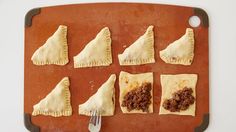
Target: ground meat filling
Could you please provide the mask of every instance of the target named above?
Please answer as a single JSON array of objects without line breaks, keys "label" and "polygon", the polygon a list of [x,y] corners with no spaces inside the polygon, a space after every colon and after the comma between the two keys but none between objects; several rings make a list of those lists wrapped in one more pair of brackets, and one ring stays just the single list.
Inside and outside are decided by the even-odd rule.
[{"label": "ground meat filling", "polygon": [[135,109],[138,110],[142,110],[144,112],[149,112],[148,108],[151,103],[151,98],[152,98],[151,94],[151,90],[152,88],[151,83],[143,83],[141,86],[127,93],[124,97],[123,101],[121,105],[123,107],[127,107],[127,110],[130,111]]},{"label": "ground meat filling", "polygon": [[183,111],[188,109],[190,105],[192,105],[194,103],[195,99],[193,95],[192,96],[193,91],[192,88],[188,88],[187,87],[183,88],[183,90],[180,90],[174,93],[173,94],[171,99],[167,99],[164,101],[162,106],[167,110],[171,111],[172,112],[179,112],[181,110]]}]

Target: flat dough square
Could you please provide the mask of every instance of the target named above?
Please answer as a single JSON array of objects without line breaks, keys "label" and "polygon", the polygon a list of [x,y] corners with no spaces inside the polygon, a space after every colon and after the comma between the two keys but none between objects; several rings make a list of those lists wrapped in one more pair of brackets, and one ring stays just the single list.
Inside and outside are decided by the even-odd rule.
[{"label": "flat dough square", "polygon": [[[136,74],[129,74],[131,73],[121,71],[120,74],[119,79],[120,95],[119,99],[120,107],[123,113],[129,113],[127,114],[134,113],[139,113],[144,114],[149,113],[153,113],[153,74],[152,72]],[[130,91],[136,88],[138,87],[136,86],[141,86],[143,82],[144,83],[146,82],[150,83],[152,84],[151,95],[152,96],[150,102],[151,100],[151,104],[149,106],[148,111],[150,112],[144,112],[141,110],[134,110],[128,111],[126,107],[122,107],[121,105],[123,101],[124,96]]]},{"label": "flat dough square", "polygon": [[[167,114],[184,115],[188,115],[195,116],[196,104],[196,90],[197,78],[198,78],[197,74],[186,74],[168,75],[164,75],[164,74],[160,76],[161,81],[162,93],[160,107],[159,112],[160,116],[162,114]],[[195,101],[194,104],[190,105],[188,109],[184,111],[176,112],[171,112],[163,108],[162,106],[165,99],[169,99],[172,98],[172,94],[177,91],[180,90],[181,90],[185,87],[188,87],[193,89],[193,94],[191,94],[195,97]]]}]

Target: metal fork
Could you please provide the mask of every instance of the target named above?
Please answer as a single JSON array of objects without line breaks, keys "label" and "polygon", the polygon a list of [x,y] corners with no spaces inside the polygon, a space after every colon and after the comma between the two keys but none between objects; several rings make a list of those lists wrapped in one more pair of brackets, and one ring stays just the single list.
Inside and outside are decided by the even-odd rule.
[{"label": "metal fork", "polygon": [[90,119],[88,128],[90,132],[99,132],[101,128],[101,114],[96,110],[91,112],[93,113],[92,114]]}]

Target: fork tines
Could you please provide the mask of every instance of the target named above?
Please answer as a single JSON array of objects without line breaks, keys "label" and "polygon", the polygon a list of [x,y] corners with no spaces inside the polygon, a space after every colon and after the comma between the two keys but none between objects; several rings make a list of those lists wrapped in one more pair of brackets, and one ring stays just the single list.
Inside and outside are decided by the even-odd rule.
[{"label": "fork tines", "polygon": [[[93,124],[94,126],[99,126],[100,127],[101,126],[101,114],[96,110],[91,112],[91,117],[89,123]],[[99,125],[100,125],[100,126]]]}]

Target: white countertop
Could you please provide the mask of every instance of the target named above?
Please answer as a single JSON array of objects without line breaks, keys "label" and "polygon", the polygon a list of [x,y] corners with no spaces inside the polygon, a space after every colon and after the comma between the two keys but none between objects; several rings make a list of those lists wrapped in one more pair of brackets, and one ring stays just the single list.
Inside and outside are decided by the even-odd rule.
[{"label": "white countertop", "polygon": [[[236,71],[236,15],[236,1],[232,0],[225,0],[216,2],[216,0],[148,0],[151,3],[175,4],[180,5],[200,7],[207,11],[210,21],[210,100],[210,124],[206,132],[225,132],[236,131],[235,129],[236,124],[234,119],[236,119],[236,94],[236,77],[235,79]],[[4,0],[0,0],[0,75],[0,85],[1,89],[0,96],[0,132],[23,132],[28,131],[24,128],[23,119],[23,78],[24,40],[24,17],[27,11],[31,9],[31,8],[44,6],[65,4],[74,3],[84,3],[85,0],[78,2],[78,0],[65,0],[43,1],[36,1]],[[122,1],[124,2],[145,2],[146,0],[138,0],[134,1]],[[87,0],[87,2],[99,2],[95,0]],[[112,2],[112,0],[106,0],[105,2]]]}]

